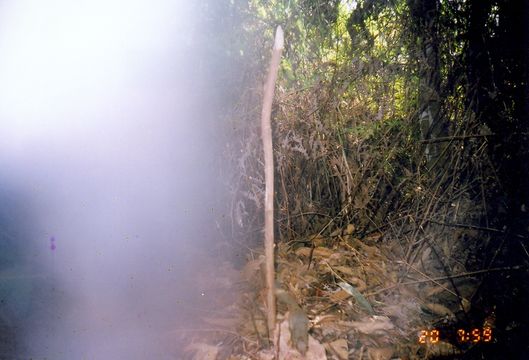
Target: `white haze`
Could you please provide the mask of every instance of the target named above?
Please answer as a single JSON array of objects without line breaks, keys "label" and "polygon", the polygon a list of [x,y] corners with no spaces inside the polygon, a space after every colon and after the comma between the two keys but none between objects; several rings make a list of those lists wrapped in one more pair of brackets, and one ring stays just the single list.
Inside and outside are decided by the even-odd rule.
[{"label": "white haze", "polygon": [[[25,275],[33,279],[34,294],[49,294],[33,300],[30,320],[21,321],[19,352],[37,359],[163,359],[172,356],[163,349],[160,335],[184,319],[185,308],[177,308],[187,301],[188,283],[196,249],[209,241],[210,199],[214,192],[213,152],[206,134],[207,101],[200,90],[207,79],[202,79],[191,49],[197,28],[191,20],[193,14],[184,1],[154,0],[100,0],[80,1],[58,0],[2,0],[0,4],[0,187],[22,195],[29,216],[25,221],[30,236],[23,240]],[[57,245],[55,250],[50,249],[52,237]]]}]

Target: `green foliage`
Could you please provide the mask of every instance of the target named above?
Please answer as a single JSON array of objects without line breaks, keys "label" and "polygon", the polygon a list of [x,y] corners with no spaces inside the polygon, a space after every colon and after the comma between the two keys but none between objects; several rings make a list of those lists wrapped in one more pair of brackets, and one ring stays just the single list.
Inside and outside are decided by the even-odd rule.
[{"label": "green foliage", "polygon": [[[277,145],[278,168],[282,175],[282,186],[313,172],[313,178],[302,181],[303,185],[290,184],[295,194],[309,191],[307,198],[321,206],[336,210],[336,205],[348,201],[355,203],[354,195],[361,192],[365,199],[389,196],[385,188],[395,188],[407,176],[426,167],[424,137],[419,121],[427,101],[436,102],[437,114],[454,134],[461,128],[470,129],[467,47],[469,1],[465,0],[430,1],[416,0],[357,0],[343,1],[277,0],[273,1],[251,0],[247,8],[242,10],[245,44],[255,56],[252,71],[260,75],[251,86],[261,86],[276,26],[281,25],[285,31],[286,46],[279,78],[275,120],[275,140]],[[380,220],[391,210],[392,202],[382,206],[379,214],[369,213],[378,211],[377,206],[360,201],[363,215]],[[279,201],[286,208],[295,204],[301,212],[303,203],[291,198],[288,190]],[[341,179],[347,172],[362,173],[361,178],[348,174],[354,178]],[[506,101],[504,105],[506,113],[513,113],[512,102]],[[429,34],[417,33],[420,27],[432,30]],[[421,11],[431,9],[434,4],[433,18]],[[425,90],[435,89],[432,97],[425,96]],[[494,22],[497,16],[493,12],[486,21]],[[398,202],[398,195],[391,193],[391,201]],[[426,52],[435,49],[435,60]],[[491,24],[491,34],[499,27]],[[425,19],[433,22],[425,25]],[[296,171],[304,168],[303,174]]]}]

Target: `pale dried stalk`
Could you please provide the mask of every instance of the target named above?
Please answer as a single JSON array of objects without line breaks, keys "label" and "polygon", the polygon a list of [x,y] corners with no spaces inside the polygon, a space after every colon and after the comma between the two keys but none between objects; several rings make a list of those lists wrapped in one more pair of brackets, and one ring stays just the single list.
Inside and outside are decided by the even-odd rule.
[{"label": "pale dried stalk", "polygon": [[269,71],[264,89],[263,103],[261,120],[265,170],[265,226],[264,230],[265,234],[266,279],[267,295],[267,319],[269,334],[271,338],[274,332],[276,317],[275,285],[274,252],[274,225],[273,221],[274,207],[274,170],[272,141],[271,120],[271,115],[275,84],[284,42],[282,28],[278,26],[275,36],[275,41]]}]

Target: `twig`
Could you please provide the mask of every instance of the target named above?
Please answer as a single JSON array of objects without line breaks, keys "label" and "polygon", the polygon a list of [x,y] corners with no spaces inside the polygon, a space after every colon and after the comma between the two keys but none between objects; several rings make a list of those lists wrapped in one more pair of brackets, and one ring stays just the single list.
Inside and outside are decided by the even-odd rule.
[{"label": "twig", "polygon": [[[372,293],[367,294],[367,296],[371,296],[394,288],[403,285],[403,286],[414,285],[423,283],[434,282],[445,280],[454,279],[464,277],[469,277],[486,273],[493,272],[523,270],[529,268],[526,266],[517,265],[517,266],[508,267],[504,267],[485,269],[452,275],[433,278],[429,278],[425,279],[399,283],[380,289]],[[422,274],[420,275],[427,276]]]},{"label": "twig", "polygon": [[420,143],[423,144],[429,144],[442,142],[446,142],[456,140],[464,140],[470,138],[478,138],[494,136],[494,134],[477,134],[475,135],[462,135],[458,136],[442,137],[430,139],[421,140]]},{"label": "twig", "polygon": [[[503,234],[508,233],[504,230],[497,229],[495,228],[485,227],[467,224],[453,223],[445,223],[430,219],[422,218],[422,220],[443,226],[451,227],[464,228],[489,232]],[[518,238],[524,239],[528,238],[526,236],[519,234],[510,234]]]},{"label": "twig", "polygon": [[421,283],[433,281],[446,280],[452,278],[452,279],[464,277],[468,277],[485,273],[492,272],[506,271],[519,270],[526,269],[526,266],[516,265],[516,266],[485,269],[468,272],[447,276],[432,278],[425,280],[420,280],[411,282],[401,283],[401,285],[405,285]]},{"label": "twig", "polygon": [[311,238],[312,241],[311,248],[308,261],[307,270],[309,270],[312,262],[314,249],[315,249],[314,239],[322,234],[335,220],[336,219],[350,206],[350,204],[346,204],[340,211],[337,215],[331,218],[326,224],[316,235]]}]

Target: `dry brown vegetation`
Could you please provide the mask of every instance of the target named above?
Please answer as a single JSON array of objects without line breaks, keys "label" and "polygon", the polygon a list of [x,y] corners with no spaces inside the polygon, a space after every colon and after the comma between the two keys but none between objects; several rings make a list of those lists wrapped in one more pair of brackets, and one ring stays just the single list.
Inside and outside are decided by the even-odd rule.
[{"label": "dry brown vegetation", "polygon": [[[446,105],[446,116],[469,119],[463,123],[454,122],[450,137],[439,142],[444,154],[435,162],[428,162],[424,154],[425,143],[418,138],[413,111],[406,117],[390,121],[393,103],[386,89],[380,89],[378,109],[372,110],[356,96],[343,90],[351,79],[360,78],[365,70],[354,67],[335,67],[335,76],[299,90],[287,90],[284,85],[279,88],[274,114],[274,147],[276,170],[276,219],[279,236],[277,251],[277,277],[307,313],[311,321],[311,336],[326,349],[328,359],[390,359],[392,355],[420,359],[442,354],[455,354],[467,349],[447,342],[434,346],[418,345],[418,337],[421,329],[448,325],[469,311],[486,265],[472,254],[487,246],[489,233],[497,230],[478,226],[486,208],[484,192],[494,182],[494,178],[485,178],[487,159],[485,148],[487,138],[468,115]],[[268,358],[266,333],[260,249],[264,188],[259,131],[254,118],[260,93],[248,91],[245,95],[244,105],[231,114],[238,126],[239,143],[228,146],[227,155],[237,170],[232,181],[229,226],[235,239],[250,245],[249,262],[244,266],[239,328],[234,329],[240,336],[233,344],[232,358]],[[371,67],[373,73],[383,70]],[[293,359],[295,355],[283,357]]]},{"label": "dry brown vegetation", "polygon": [[[504,174],[498,174],[495,152],[500,141],[483,120],[471,77],[459,61],[469,61],[457,34],[466,2],[443,2],[442,19],[435,29],[439,47],[437,96],[438,116],[445,128],[435,136],[426,136],[419,119],[425,79],[432,72],[421,44],[429,40],[417,33],[424,14],[409,12],[403,1],[383,3],[365,1],[364,19],[349,17],[347,25],[351,43],[342,41],[346,26],[334,17],[332,31],[321,24],[312,29],[308,19],[301,28],[286,21],[287,47],[273,112],[275,171],[276,268],[278,281],[309,316],[314,347],[303,356],[286,350],[296,346],[276,342],[280,359],[320,359],[322,348],[327,359],[421,359],[472,353],[476,346],[456,341],[454,325],[495,329],[495,304],[512,295],[506,288],[486,299],[483,288],[491,295],[490,275],[506,276],[523,268],[498,258],[505,256],[506,227],[498,227],[508,210]],[[260,67],[269,54],[252,52],[256,60],[242,70],[245,85],[237,103],[225,117],[233,130],[224,155],[232,174],[226,182],[231,191],[222,228],[231,249],[248,248],[247,262],[243,262],[239,322],[229,359],[268,359],[273,357],[266,328],[261,268],[264,185],[262,151],[258,125],[262,82]],[[281,1],[272,12],[269,5],[252,2],[265,16],[249,16],[245,34],[258,45],[268,38],[267,21],[281,21]],[[437,328],[454,334],[436,344],[418,344],[422,330]],[[279,302],[280,323],[293,311]]]}]

